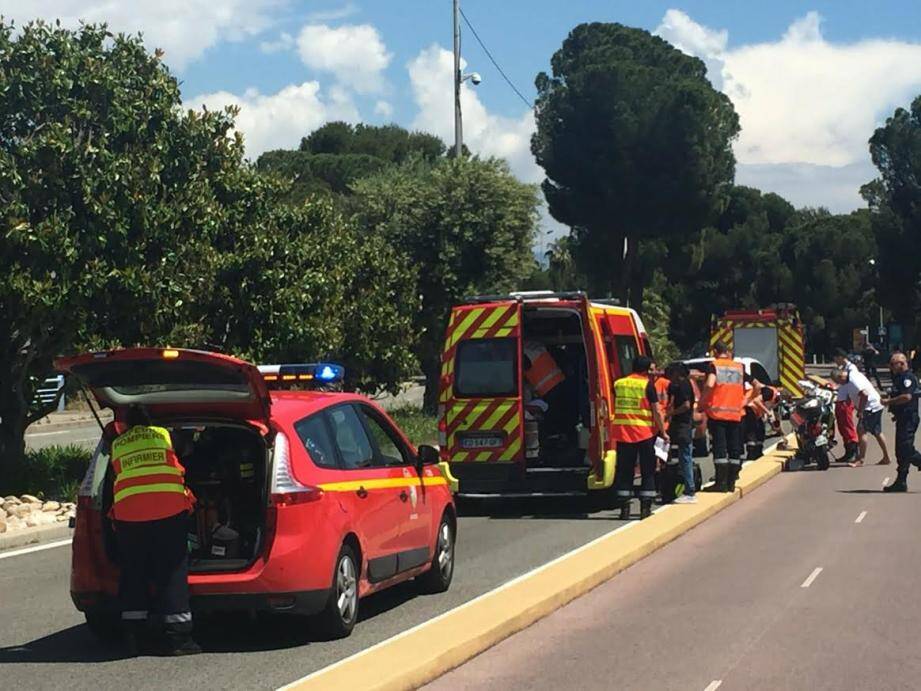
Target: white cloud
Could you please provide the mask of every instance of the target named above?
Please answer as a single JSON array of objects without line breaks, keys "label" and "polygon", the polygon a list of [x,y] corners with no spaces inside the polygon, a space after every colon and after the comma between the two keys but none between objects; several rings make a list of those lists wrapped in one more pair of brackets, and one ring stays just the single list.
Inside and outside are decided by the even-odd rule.
[{"label": "white cloud", "polygon": [[286,32],[282,32],[276,41],[264,41],[260,43],[260,47],[261,51],[267,54],[270,54],[292,50],[295,44],[295,40],[293,36]]},{"label": "white cloud", "polygon": [[340,83],[361,94],[379,93],[386,84],[383,73],[389,65],[392,58],[376,28],[368,24],[333,27],[322,24],[310,24],[303,27],[297,39],[298,52],[304,64],[312,69],[333,74]]},{"label": "white cloud", "polygon": [[218,110],[233,104],[241,109],[236,121],[236,127],[244,136],[247,156],[253,160],[265,151],[280,148],[296,148],[301,138],[330,120],[360,121],[360,116],[348,93],[335,87],[330,90],[328,97],[324,98],[319,83],[314,80],[297,85],[290,85],[272,95],[264,95],[254,89],[248,90],[241,96],[224,91],[201,95],[185,101],[184,106],[195,109],[206,107],[210,110]]},{"label": "white cloud", "polygon": [[107,22],[112,31],[132,33],[143,32],[146,45],[150,48],[162,48],[165,52],[164,60],[172,69],[181,70],[190,62],[201,56],[209,48],[224,40],[238,40],[256,35],[268,27],[272,10],[284,4],[286,0],[158,0],[154,2],[90,0],[0,0],[0,14],[21,24],[36,18],[52,21],[60,19],[63,25],[74,28],[82,21],[93,23]]},{"label": "white cloud", "polygon": [[389,102],[382,100],[377,100],[374,110],[375,114],[385,119],[391,118],[394,111],[393,106]]},{"label": "white cloud", "polygon": [[[856,188],[873,177],[866,145],[874,130],[898,105],[906,105],[921,88],[921,44],[894,40],[868,39],[848,44],[830,43],[821,32],[821,17],[814,11],[795,21],[777,41],[729,48],[726,33],[702,26],[678,10],[668,10],[656,32],[684,51],[706,60],[712,80],[731,98],[740,117],[742,131],[735,148],[741,180],[747,175],[786,189],[791,199],[809,194],[813,199],[800,202],[843,210],[861,205]],[[856,170],[868,175],[862,180],[855,179]],[[810,188],[799,190],[796,185],[809,182]]]},{"label": "white cloud", "polygon": [[320,23],[341,20],[353,16],[359,12],[359,8],[354,3],[350,2],[343,6],[335,9],[317,11],[310,13],[307,17],[308,22],[313,23]]},{"label": "white cloud", "polygon": [[[530,150],[530,138],[535,128],[533,112],[529,111],[519,118],[510,118],[489,113],[473,90],[465,82],[462,86],[461,101],[463,117],[464,142],[472,152],[505,158],[519,178],[528,182],[537,182],[543,178],[543,172],[536,164]],[[414,128],[430,132],[437,135],[450,145],[454,139],[453,54],[436,44],[422,51],[409,63],[408,68],[414,95],[419,111],[413,123]]]}]

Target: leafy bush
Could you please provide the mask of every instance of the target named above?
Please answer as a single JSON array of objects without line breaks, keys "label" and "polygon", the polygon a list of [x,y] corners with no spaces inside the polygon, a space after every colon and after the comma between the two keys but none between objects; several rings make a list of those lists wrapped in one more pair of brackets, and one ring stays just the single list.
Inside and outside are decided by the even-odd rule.
[{"label": "leafy bush", "polygon": [[25,461],[20,471],[14,474],[0,476],[0,494],[33,494],[45,499],[71,501],[75,500],[77,490],[91,459],[92,454],[91,450],[75,445],[53,446],[27,452]]},{"label": "leafy bush", "polygon": [[389,411],[390,416],[405,433],[414,445],[427,444],[437,444],[438,434],[436,416],[425,413],[420,407],[405,406]]}]

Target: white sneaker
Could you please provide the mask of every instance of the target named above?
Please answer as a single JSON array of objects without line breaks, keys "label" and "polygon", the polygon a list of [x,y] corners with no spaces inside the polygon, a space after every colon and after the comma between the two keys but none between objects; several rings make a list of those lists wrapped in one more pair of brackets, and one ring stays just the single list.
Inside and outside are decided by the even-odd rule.
[{"label": "white sneaker", "polygon": [[696,504],[697,500],[695,496],[689,495],[682,495],[674,500],[674,503],[679,504]]}]

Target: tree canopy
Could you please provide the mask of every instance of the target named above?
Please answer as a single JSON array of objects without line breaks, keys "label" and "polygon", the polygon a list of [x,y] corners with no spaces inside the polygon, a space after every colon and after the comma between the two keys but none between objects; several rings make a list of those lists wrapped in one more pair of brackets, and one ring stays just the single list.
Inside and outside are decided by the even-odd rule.
[{"label": "tree canopy", "polygon": [[531,249],[538,218],[537,188],[518,182],[502,160],[463,158],[429,162],[415,158],[395,169],[359,181],[354,187],[360,219],[369,234],[379,234],[406,255],[409,264],[418,268],[418,290],[422,304],[415,317],[415,327],[419,340],[416,351],[427,379],[426,404],[432,408],[437,392],[440,352],[450,307],[464,298],[477,293],[513,290],[530,273],[535,262]]},{"label": "tree canopy", "polygon": [[570,33],[551,60],[552,73],[537,75],[536,129],[531,148],[547,176],[542,185],[552,217],[572,227],[574,255],[595,293],[611,293],[638,306],[642,304],[642,291],[652,274],[642,272],[640,241],[696,232],[710,222],[733,180],[735,163],[731,145],[739,130],[738,118],[728,97],[714,89],[707,79],[704,63],[643,30],[612,24],[580,24]]}]

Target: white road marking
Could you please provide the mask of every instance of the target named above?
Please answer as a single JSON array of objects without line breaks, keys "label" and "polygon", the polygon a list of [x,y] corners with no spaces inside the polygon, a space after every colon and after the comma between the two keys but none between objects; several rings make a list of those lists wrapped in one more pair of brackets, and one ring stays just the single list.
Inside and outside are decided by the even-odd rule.
[{"label": "white road marking", "polygon": [[867,511],[862,511],[858,516],[855,521],[855,523],[861,523],[866,516],[867,515]]},{"label": "white road marking", "polygon": [[74,430],[59,430],[61,431],[37,432],[31,432],[26,434],[25,436],[30,437],[35,437],[55,435],[66,434],[70,433]]},{"label": "white road marking", "polygon": [[715,691],[722,685],[722,680],[714,680],[706,687],[704,691]]},{"label": "white road marking", "polygon": [[72,539],[63,540],[36,546],[0,553],[0,559],[4,559],[50,549],[71,544]]},{"label": "white road marking", "polygon": [[817,567],[803,583],[800,588],[807,588],[811,586],[811,585],[823,570],[823,567]]}]

